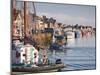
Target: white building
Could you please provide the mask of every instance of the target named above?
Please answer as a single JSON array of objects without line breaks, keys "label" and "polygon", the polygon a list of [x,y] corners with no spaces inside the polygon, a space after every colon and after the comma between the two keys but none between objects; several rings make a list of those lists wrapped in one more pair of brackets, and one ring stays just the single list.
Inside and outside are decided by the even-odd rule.
[{"label": "white building", "polygon": [[24,26],[24,20],[22,14],[20,10],[15,10],[14,19],[14,29],[13,36],[16,37],[22,38],[24,34],[24,30],[23,32]]}]

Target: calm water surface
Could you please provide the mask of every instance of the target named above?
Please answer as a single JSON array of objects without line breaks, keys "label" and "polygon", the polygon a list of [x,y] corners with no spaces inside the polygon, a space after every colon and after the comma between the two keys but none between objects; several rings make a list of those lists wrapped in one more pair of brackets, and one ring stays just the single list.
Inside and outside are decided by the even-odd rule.
[{"label": "calm water surface", "polygon": [[67,67],[62,70],[76,70],[91,69],[95,69],[96,68],[95,53],[96,53],[95,46],[95,37],[93,36],[88,36],[88,37],[73,39],[69,39],[67,42],[66,48],[67,46],[67,48],[61,51],[48,51],[48,55],[49,59],[53,62],[57,59],[60,59],[58,58],[62,59],[62,60],[66,66]]}]

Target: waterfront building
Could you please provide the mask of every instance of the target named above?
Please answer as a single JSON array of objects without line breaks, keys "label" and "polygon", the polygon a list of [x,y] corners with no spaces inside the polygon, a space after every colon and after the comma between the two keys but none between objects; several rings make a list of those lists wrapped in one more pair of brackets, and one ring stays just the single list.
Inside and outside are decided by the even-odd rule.
[{"label": "waterfront building", "polygon": [[13,15],[14,19],[14,26],[13,30],[14,30],[13,34],[13,38],[23,38],[24,32],[24,21],[23,16],[21,10],[16,10],[15,8],[14,13],[14,17]]}]

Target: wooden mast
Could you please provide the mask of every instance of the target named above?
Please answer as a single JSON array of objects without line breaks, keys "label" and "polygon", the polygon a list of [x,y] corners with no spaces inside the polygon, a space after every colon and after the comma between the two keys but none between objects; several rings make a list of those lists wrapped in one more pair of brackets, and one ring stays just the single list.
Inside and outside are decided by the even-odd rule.
[{"label": "wooden mast", "polygon": [[27,29],[26,18],[26,1],[24,1],[24,35],[26,38],[27,30],[26,27]]},{"label": "wooden mast", "polygon": [[36,31],[36,23],[37,25],[36,20],[36,11],[35,6],[33,1],[33,5],[34,13],[35,17],[34,15],[35,27],[35,33]]},{"label": "wooden mast", "polygon": [[11,12],[12,10],[12,31],[11,29],[12,33],[12,38],[13,40],[14,30],[14,0],[10,1],[12,2],[12,7]]},{"label": "wooden mast", "polygon": [[34,2],[33,2],[34,14],[36,17],[36,11],[35,7]]},{"label": "wooden mast", "polygon": [[[26,1],[24,1],[24,45],[26,41],[26,37],[25,39],[27,33],[27,29],[26,16]],[[27,64],[27,49],[25,49],[25,61]]]}]

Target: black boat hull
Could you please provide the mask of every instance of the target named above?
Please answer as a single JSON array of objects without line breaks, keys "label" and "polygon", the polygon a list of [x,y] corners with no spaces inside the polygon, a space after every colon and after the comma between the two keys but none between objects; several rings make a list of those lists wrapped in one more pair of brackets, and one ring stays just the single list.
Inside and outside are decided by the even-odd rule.
[{"label": "black boat hull", "polygon": [[12,67],[12,72],[31,72],[35,73],[40,72],[44,72],[49,71],[47,72],[52,71],[59,71],[57,70],[61,69],[65,67],[64,64],[56,64],[54,65],[50,65],[38,67]]}]

